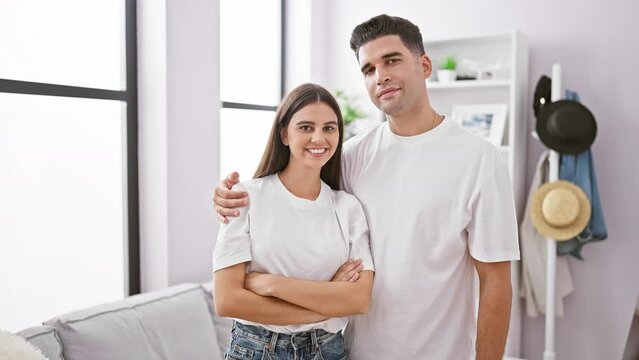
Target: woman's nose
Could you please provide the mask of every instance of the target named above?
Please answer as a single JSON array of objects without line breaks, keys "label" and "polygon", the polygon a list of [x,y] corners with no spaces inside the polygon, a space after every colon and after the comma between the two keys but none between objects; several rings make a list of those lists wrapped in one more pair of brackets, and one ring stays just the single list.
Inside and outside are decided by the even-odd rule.
[{"label": "woman's nose", "polygon": [[324,136],[322,132],[320,131],[316,131],[312,133],[311,141],[314,143],[324,143]]}]

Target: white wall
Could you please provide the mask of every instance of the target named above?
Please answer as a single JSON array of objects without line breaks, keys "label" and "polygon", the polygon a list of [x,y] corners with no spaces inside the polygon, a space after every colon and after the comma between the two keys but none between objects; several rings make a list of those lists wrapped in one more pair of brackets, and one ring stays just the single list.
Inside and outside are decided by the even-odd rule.
[{"label": "white wall", "polygon": [[[440,38],[498,32],[513,29],[519,30],[527,37],[530,47],[530,95],[540,75],[549,74],[552,63],[557,62],[563,64],[564,82],[566,86],[579,92],[582,100],[593,112],[599,123],[599,133],[593,148],[601,195],[610,238],[602,243],[585,246],[583,253],[586,262],[570,261],[576,291],[566,301],[566,316],[557,322],[556,350],[558,359],[621,359],[639,289],[639,263],[636,259],[639,252],[639,243],[632,228],[634,208],[639,200],[639,163],[636,158],[639,123],[636,119],[636,101],[639,90],[639,42],[637,38],[639,27],[635,17],[639,12],[639,2],[630,0],[594,1],[565,0],[559,1],[543,0],[531,2],[498,0],[429,2],[402,0],[392,2],[379,0],[325,0],[321,11],[313,15],[313,28],[321,32],[324,40],[314,45],[312,59],[322,59],[322,66],[312,70],[321,76],[318,82],[332,89],[338,87],[359,93],[361,98],[366,99],[363,83],[353,54],[348,45],[351,30],[359,23],[381,13],[406,17],[420,27],[425,38]],[[540,359],[543,351],[543,318],[533,319],[524,318],[522,329],[522,356],[529,359]],[[528,188],[534,165],[544,146],[528,138],[527,152]],[[530,114],[529,126],[532,131],[534,120]],[[376,110],[369,104],[370,113]]]},{"label": "white wall", "polygon": [[[639,28],[633,20],[639,10],[639,2],[614,0],[609,2],[566,0],[558,4],[550,0],[531,2],[488,1],[480,2],[464,1],[434,2],[363,0],[340,1],[323,0],[300,6],[310,19],[311,33],[303,35],[312,45],[299,42],[288,51],[311,51],[310,59],[304,55],[302,69],[289,79],[289,87],[303,81],[315,81],[332,89],[339,87],[358,94],[372,115],[377,111],[367,100],[355,58],[347,45],[351,30],[357,24],[380,13],[404,16],[419,25],[426,39],[518,29],[528,38],[530,46],[530,93],[539,76],[549,72],[552,62],[563,63],[565,85],[580,92],[583,101],[592,110],[599,122],[599,134],[593,149],[599,177],[599,183],[610,239],[584,248],[585,262],[571,261],[576,290],[566,301],[566,316],[557,322],[557,359],[610,359],[621,358],[639,288],[639,263],[635,259],[639,246],[630,228],[633,205],[639,201],[639,168],[632,152],[638,149],[633,140],[639,133],[639,123],[634,120],[638,75],[634,68],[639,61],[639,43],[635,38]],[[159,1],[139,0],[140,102],[140,179],[143,289],[150,290],[183,281],[204,281],[210,276],[210,257],[217,226],[210,204],[211,190],[218,180],[219,113],[218,28],[219,7],[216,1]],[[522,330],[522,356],[531,359],[541,358],[543,346],[543,323],[541,319],[525,319]],[[528,150],[528,180],[543,146],[529,139]],[[289,54],[289,67],[300,66]]]},{"label": "white wall", "polygon": [[174,0],[138,0],[139,79],[139,160],[140,184],[141,277],[143,292],[183,282],[200,282],[211,278],[211,255],[218,227],[211,201],[212,190],[219,180],[219,2],[212,0],[196,0],[185,2]]}]

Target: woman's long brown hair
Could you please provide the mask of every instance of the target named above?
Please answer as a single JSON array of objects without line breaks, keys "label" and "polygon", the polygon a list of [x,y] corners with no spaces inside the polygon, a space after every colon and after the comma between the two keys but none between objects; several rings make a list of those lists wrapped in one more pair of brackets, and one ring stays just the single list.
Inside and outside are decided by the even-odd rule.
[{"label": "woman's long brown hair", "polygon": [[307,105],[320,102],[329,106],[336,114],[339,132],[339,139],[336,151],[326,164],[322,167],[320,175],[321,179],[334,190],[340,190],[341,170],[341,156],[343,136],[343,120],[338,103],[329,91],[316,84],[307,83],[297,87],[287,94],[282,101],[277,110],[267,145],[259,165],[253,178],[259,178],[275,174],[285,169],[289,161],[290,153],[289,147],[284,145],[281,138],[281,130],[287,128],[293,115]]}]

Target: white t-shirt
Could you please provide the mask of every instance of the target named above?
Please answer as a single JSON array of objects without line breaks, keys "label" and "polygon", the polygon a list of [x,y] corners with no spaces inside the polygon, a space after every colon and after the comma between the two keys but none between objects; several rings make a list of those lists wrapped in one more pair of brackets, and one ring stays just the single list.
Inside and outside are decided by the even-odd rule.
[{"label": "white t-shirt", "polygon": [[[335,191],[322,181],[319,197],[315,201],[296,197],[285,188],[277,174],[244,182],[235,186],[249,192],[250,205],[240,209],[240,217],[229,218],[229,223],[221,225],[213,255],[213,272],[239,263],[251,261],[247,271],[255,271],[302,279],[321,281],[329,281],[340,266],[350,258],[362,258],[365,270],[374,270],[369,244],[369,234],[367,222],[361,205],[355,197],[342,191]],[[322,322],[307,324],[281,326],[255,323],[241,319],[235,319],[245,324],[258,325],[275,332],[290,334],[313,329],[321,329],[334,333],[344,328],[348,318],[330,318]]]},{"label": "white t-shirt", "polygon": [[351,360],[395,359],[473,359],[476,329],[473,280],[475,272],[471,256],[485,263],[520,259],[514,202],[507,168],[494,145],[447,119],[435,129],[415,136],[403,137],[392,133],[388,123],[382,123],[366,134],[351,139],[344,145],[343,166],[344,189],[357,197],[363,205],[370,229],[370,242],[376,271],[369,314],[351,317],[345,333]]}]

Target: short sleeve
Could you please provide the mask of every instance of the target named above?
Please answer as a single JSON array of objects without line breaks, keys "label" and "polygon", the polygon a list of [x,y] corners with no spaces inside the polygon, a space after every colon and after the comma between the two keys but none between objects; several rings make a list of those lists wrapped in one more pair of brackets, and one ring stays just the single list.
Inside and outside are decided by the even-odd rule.
[{"label": "short sleeve", "polygon": [[350,249],[349,258],[354,259],[362,259],[363,270],[368,270],[375,271],[370,245],[370,236],[368,224],[361,203],[353,196],[348,194],[349,200],[349,243]]},{"label": "short sleeve", "polygon": [[341,170],[340,183],[341,189],[349,193],[352,193],[351,180],[352,175],[351,174],[352,166],[351,162],[353,158],[351,154],[352,150],[351,151],[352,138],[343,144],[342,156],[341,159]]},{"label": "short sleeve", "polygon": [[[240,215],[237,217],[229,217],[229,222],[226,224],[221,224],[213,254],[213,272],[217,271],[221,269],[252,260],[250,243],[249,210],[250,205],[239,209]],[[233,190],[247,191],[244,187],[239,184],[233,187]]]},{"label": "short sleeve", "polygon": [[361,144],[362,140],[362,135],[358,135],[344,142],[342,150],[341,165],[341,189],[350,194],[353,194],[353,185],[360,175],[362,164],[364,157],[362,153],[362,148]]},{"label": "short sleeve", "polygon": [[468,243],[470,254],[474,259],[485,262],[494,262],[516,260],[520,260],[516,215],[513,194],[507,167],[505,164],[500,164],[493,173],[486,177],[480,186],[478,192],[472,201],[471,208],[471,219],[466,228],[468,235]]}]

